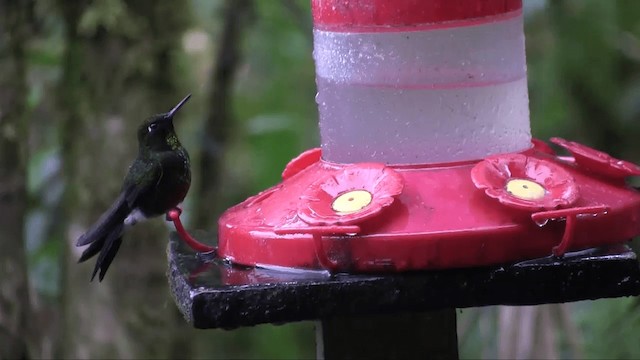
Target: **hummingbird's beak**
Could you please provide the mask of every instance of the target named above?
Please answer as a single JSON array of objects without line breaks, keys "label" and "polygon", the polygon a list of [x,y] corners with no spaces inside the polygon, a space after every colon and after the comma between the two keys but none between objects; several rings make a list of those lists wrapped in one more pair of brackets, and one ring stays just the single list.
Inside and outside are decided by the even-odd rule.
[{"label": "hummingbird's beak", "polygon": [[178,104],[167,113],[167,115],[166,115],[168,119],[172,119],[176,112],[190,99],[191,95],[192,94],[188,94],[185,98],[181,100]]}]

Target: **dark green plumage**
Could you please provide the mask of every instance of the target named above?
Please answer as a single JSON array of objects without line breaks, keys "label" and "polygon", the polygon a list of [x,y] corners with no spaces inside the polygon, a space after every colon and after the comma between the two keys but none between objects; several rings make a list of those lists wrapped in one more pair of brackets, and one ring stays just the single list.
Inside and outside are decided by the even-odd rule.
[{"label": "dark green plumage", "polygon": [[99,253],[91,280],[99,272],[99,280],[102,281],[122,242],[122,237],[126,226],[131,226],[144,219],[161,215],[174,208],[183,201],[189,189],[191,180],[189,155],[180,143],[174,129],[173,116],[190,97],[189,95],[168,112],[150,117],[138,128],[139,151],[125,178],[122,189],[118,197],[108,210],[77,241],[76,246],[90,245],[83,253],[78,262],[83,262]]}]

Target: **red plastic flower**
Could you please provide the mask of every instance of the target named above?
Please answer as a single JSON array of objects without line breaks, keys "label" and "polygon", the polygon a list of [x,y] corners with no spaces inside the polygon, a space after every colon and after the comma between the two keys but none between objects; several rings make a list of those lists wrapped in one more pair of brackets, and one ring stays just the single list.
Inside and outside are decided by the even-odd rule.
[{"label": "red plastic flower", "polygon": [[378,163],[361,163],[352,165],[312,183],[301,196],[297,212],[300,219],[311,225],[350,225],[372,217],[380,213],[383,208],[393,203],[395,197],[402,192],[404,181],[401,175],[392,169]]},{"label": "red plastic flower", "polygon": [[548,161],[538,159],[519,154],[507,154],[490,157],[476,164],[471,172],[472,180],[477,188],[485,191],[486,195],[496,199],[501,203],[507,206],[519,209],[537,211],[543,209],[551,210],[560,207],[568,207],[578,199],[578,189],[572,176],[561,167]]},{"label": "red plastic flower", "polygon": [[617,159],[604,152],[597,150],[582,144],[556,137],[549,140],[550,141],[568,150],[573,156],[578,166],[586,170],[606,177],[618,179],[624,178],[630,176],[635,176],[640,175],[640,166],[627,161]]},{"label": "red plastic flower", "polygon": [[282,173],[282,179],[285,180],[305,169],[311,165],[317,162],[321,159],[321,148],[314,148],[307,150],[302,153],[288,163]]}]

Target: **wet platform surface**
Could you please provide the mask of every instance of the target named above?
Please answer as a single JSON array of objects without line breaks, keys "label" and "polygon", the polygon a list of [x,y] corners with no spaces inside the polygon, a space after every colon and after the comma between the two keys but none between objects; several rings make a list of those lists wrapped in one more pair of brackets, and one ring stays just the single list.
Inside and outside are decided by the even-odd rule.
[{"label": "wet platform surface", "polygon": [[[280,323],[331,318],[336,316],[420,312],[449,308],[461,308],[491,305],[530,305],[640,295],[640,269],[636,255],[627,245],[618,245],[569,253],[563,258],[548,257],[500,266],[414,272],[398,274],[331,274],[320,271],[284,271],[277,269],[249,268],[233,266],[217,259],[211,254],[197,254],[181,242],[176,233],[172,233],[168,249],[169,265],[168,276],[175,301],[187,320],[197,328],[232,328],[268,323]],[[213,244],[211,233],[195,232],[196,239],[205,243]]]}]

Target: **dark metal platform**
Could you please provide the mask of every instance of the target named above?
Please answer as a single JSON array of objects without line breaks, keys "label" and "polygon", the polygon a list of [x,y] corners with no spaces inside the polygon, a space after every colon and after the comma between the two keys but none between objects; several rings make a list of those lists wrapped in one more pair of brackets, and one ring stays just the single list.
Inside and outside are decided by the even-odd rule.
[{"label": "dark metal platform", "polygon": [[[332,276],[325,272],[295,272],[272,269],[234,267],[213,258],[212,254],[196,254],[185,246],[176,234],[172,232],[168,250],[170,283],[175,300],[187,320],[198,328],[231,328],[268,323],[280,323],[331,318],[336,316],[422,312],[450,308],[461,308],[491,305],[528,305],[640,295],[640,269],[636,255],[627,245],[619,245],[570,253],[561,259],[550,257],[500,266],[415,272],[399,274],[369,275],[337,274]],[[212,234],[196,233],[198,240],[212,245]]]}]

